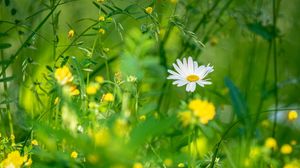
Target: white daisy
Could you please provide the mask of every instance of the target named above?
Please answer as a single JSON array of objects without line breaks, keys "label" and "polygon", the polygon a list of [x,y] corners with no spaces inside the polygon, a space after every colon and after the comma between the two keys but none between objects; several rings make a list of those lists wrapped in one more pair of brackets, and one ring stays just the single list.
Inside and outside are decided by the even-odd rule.
[{"label": "white daisy", "polygon": [[173,66],[177,72],[170,70],[167,71],[171,74],[166,78],[176,80],[172,83],[177,86],[180,87],[186,85],[186,91],[189,92],[194,92],[196,88],[196,84],[201,85],[199,86],[204,87],[204,85],[208,85],[213,83],[207,80],[210,80],[208,79],[204,80],[205,77],[210,73],[214,71],[213,67],[208,65],[206,66],[202,65],[200,66],[199,67],[197,62],[193,61],[192,57],[188,57],[188,59],[185,58],[184,57],[182,63],[179,59],[175,60],[177,61],[177,65],[173,62]]}]

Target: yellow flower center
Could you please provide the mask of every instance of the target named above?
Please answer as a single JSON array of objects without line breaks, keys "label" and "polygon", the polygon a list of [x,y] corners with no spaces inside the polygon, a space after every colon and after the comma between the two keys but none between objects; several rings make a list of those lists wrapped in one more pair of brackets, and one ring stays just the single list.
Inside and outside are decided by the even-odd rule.
[{"label": "yellow flower center", "polygon": [[199,80],[200,79],[199,76],[193,74],[188,76],[187,77],[186,79],[190,82],[194,82]]}]

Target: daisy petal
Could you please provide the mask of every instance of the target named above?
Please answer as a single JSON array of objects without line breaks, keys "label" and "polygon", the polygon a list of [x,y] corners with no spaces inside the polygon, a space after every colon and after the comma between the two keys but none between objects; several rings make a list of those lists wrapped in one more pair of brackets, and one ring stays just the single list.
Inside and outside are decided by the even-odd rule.
[{"label": "daisy petal", "polygon": [[175,85],[175,84],[179,87],[180,87],[186,84],[187,84],[187,82],[183,80],[178,80],[172,83]]},{"label": "daisy petal", "polygon": [[208,85],[212,84],[212,82],[204,80],[199,80],[201,81],[197,81],[197,85],[198,84],[202,87],[204,87],[204,85]]},{"label": "daisy petal", "polygon": [[194,63],[194,73],[198,67],[198,64],[195,60]]},{"label": "daisy petal", "polygon": [[203,78],[204,78],[210,73],[214,71],[213,67],[210,67],[209,65],[207,66],[206,66],[204,74],[203,73]]},{"label": "daisy petal", "polygon": [[189,73],[193,73],[194,72],[193,63],[194,65],[192,57],[188,57],[188,65]]},{"label": "daisy petal", "polygon": [[186,86],[186,91],[189,92],[190,90],[190,84],[189,82]]},{"label": "daisy petal", "polygon": [[183,73],[183,75],[187,75],[188,73],[186,70],[186,68],[183,64],[179,59],[175,60],[177,61],[177,64],[179,68],[180,68]]},{"label": "daisy petal", "polygon": [[183,66],[184,68],[188,68],[188,66],[186,58],[183,58]]},{"label": "daisy petal", "polygon": [[195,91],[196,87],[196,83],[195,82],[191,82],[190,85],[190,91],[193,92]]},{"label": "daisy petal", "polygon": [[166,78],[168,79],[178,80],[176,79],[181,80],[183,79],[181,76],[177,75],[171,75]]},{"label": "daisy petal", "polygon": [[202,78],[202,74],[205,72],[203,72],[205,68],[205,67],[206,66],[202,65],[200,66],[195,69],[195,73],[198,75]]},{"label": "daisy petal", "polygon": [[204,84],[199,81],[196,81],[198,82],[196,83],[202,87],[204,87]]},{"label": "daisy petal", "polygon": [[181,75],[176,72],[171,70],[168,70],[169,73],[173,75],[177,75],[179,76]]},{"label": "daisy petal", "polygon": [[173,62],[173,66],[176,71],[181,75],[183,76],[184,74],[182,70],[174,63]]},{"label": "daisy petal", "polygon": [[212,82],[204,80],[199,81],[205,85],[209,85],[213,83]]}]

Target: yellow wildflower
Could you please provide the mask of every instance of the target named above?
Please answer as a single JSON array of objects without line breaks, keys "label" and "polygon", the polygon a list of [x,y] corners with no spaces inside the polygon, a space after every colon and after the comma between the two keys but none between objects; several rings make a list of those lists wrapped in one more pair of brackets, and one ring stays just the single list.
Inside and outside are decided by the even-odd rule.
[{"label": "yellow wildflower", "polygon": [[73,151],[70,156],[72,156],[70,157],[76,159],[78,157],[78,153],[75,151]]},{"label": "yellow wildflower", "polygon": [[95,79],[96,82],[100,84],[102,84],[104,82],[104,78],[101,76],[96,76]]},{"label": "yellow wildflower", "polygon": [[146,9],[145,7],[145,11],[147,14],[151,14],[153,12],[153,8],[151,7],[147,7]]},{"label": "yellow wildflower", "polygon": [[195,116],[199,118],[199,119],[202,124],[206,124],[215,117],[216,111],[215,113],[215,108],[213,104],[205,100],[205,101],[199,99],[195,99],[190,102],[188,106],[190,110],[192,110]]},{"label": "yellow wildflower", "polygon": [[78,90],[76,85],[72,85],[69,89],[71,97],[72,96],[76,96],[80,94],[80,91]]},{"label": "yellow wildflower", "polygon": [[24,158],[21,156],[19,151],[14,151],[10,153],[9,153],[6,159],[5,159],[1,162],[0,167],[8,168],[12,167],[13,168],[20,168],[22,165],[24,161]]},{"label": "yellow wildflower", "polygon": [[26,163],[25,161],[25,166],[28,167],[30,167],[32,164],[32,159],[30,157],[27,161]]},{"label": "yellow wildflower", "polygon": [[35,139],[34,138],[31,142],[32,145],[37,146],[38,146],[38,141]]},{"label": "yellow wildflower", "polygon": [[270,149],[271,149],[275,150],[277,147],[277,143],[275,139],[271,137],[270,137],[266,139],[265,142],[264,146]]},{"label": "yellow wildflower", "polygon": [[104,3],[106,1],[104,0],[97,0],[98,3]]},{"label": "yellow wildflower", "polygon": [[193,121],[193,117],[191,111],[186,111],[182,112],[178,114],[179,118],[181,121],[183,125],[183,126],[187,126],[191,124]]},{"label": "yellow wildflower", "polygon": [[297,119],[298,117],[298,113],[296,111],[292,110],[293,111],[289,111],[288,114],[288,119],[289,121],[293,121]]},{"label": "yellow wildflower", "polygon": [[137,162],[138,163],[134,163],[133,168],[143,168],[143,165],[141,163]]},{"label": "yellow wildflower", "polygon": [[72,74],[67,66],[63,66],[63,67],[56,69],[55,73],[54,75],[59,84],[64,85],[73,81],[73,77]]},{"label": "yellow wildflower", "polygon": [[74,36],[75,32],[72,28],[71,30],[69,30],[68,34],[68,38],[72,38]]},{"label": "yellow wildflower", "polygon": [[104,30],[106,29],[101,28],[97,31],[100,33],[104,35],[106,31]]},{"label": "yellow wildflower", "polygon": [[106,102],[113,102],[114,100],[114,95],[111,93],[107,93],[103,95],[102,100]]},{"label": "yellow wildflower", "polygon": [[98,89],[99,89],[99,85],[93,84],[89,84],[86,89],[86,93],[89,95],[95,95],[96,94]]},{"label": "yellow wildflower", "polygon": [[282,154],[288,154],[292,153],[293,150],[291,145],[287,144],[284,144],[281,148],[280,150]]},{"label": "yellow wildflower", "polygon": [[103,16],[101,16],[97,19],[100,21],[105,21],[105,17]]}]

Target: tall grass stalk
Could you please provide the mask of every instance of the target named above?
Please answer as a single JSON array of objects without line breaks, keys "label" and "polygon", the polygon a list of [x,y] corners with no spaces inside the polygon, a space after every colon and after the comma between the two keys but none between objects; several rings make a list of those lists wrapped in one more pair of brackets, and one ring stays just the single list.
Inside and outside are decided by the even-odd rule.
[{"label": "tall grass stalk", "polygon": [[[13,123],[11,111],[10,104],[9,104],[10,102],[8,101],[9,99],[8,82],[10,81],[3,81],[3,85],[4,93],[5,96],[7,101],[6,104],[5,113],[6,111],[9,123],[9,128],[12,144],[15,144],[14,131],[13,127]],[[3,63],[2,70],[4,72],[2,76],[4,80],[6,77],[5,63],[4,65]],[[6,59],[4,57],[4,52],[1,48],[1,58],[2,60]]]},{"label": "tall grass stalk", "polygon": [[[275,109],[278,109],[278,88],[277,84],[278,82],[278,78],[277,55],[277,43],[276,38],[274,38],[272,39],[273,49],[273,55],[274,77],[274,91],[275,105]],[[279,9],[279,4],[280,0],[276,1],[277,0],[273,0],[272,3],[273,21],[273,29],[272,29],[274,34],[276,33],[277,25],[277,16]],[[276,110],[274,114],[274,118],[272,132],[272,137],[276,138],[275,137],[277,124],[277,118],[278,110]]]}]

